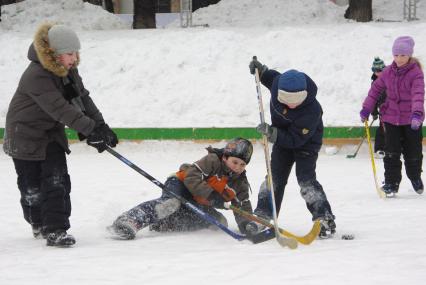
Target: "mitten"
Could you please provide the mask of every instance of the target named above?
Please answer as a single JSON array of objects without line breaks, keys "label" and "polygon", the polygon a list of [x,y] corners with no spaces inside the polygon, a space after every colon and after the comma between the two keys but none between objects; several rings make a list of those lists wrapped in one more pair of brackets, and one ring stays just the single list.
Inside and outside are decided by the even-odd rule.
[{"label": "mitten", "polygon": [[273,127],[266,123],[260,123],[256,128],[257,132],[258,132],[261,134],[266,136],[269,142],[274,143],[276,142],[277,138],[277,128]]},{"label": "mitten", "polygon": [[412,116],[411,123],[411,129],[416,131],[417,130],[419,129],[422,124],[421,116],[417,114],[413,114]]},{"label": "mitten", "polygon": [[259,62],[256,57],[253,57],[253,58],[249,65],[250,73],[254,75],[255,73],[255,69],[257,68],[259,73],[259,77],[261,77],[263,73],[267,70],[268,70],[268,67]]},{"label": "mitten", "polygon": [[360,116],[361,122],[366,122],[364,121],[368,120],[368,118],[370,114],[370,113],[367,109],[363,108],[360,112]]}]

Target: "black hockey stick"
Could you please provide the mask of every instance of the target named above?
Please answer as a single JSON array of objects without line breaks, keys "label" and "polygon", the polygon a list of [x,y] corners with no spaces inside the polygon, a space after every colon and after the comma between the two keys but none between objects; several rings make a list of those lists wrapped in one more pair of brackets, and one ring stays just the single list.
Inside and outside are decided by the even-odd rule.
[{"label": "black hockey stick", "polygon": [[[366,132],[364,132],[364,134],[354,153],[353,154],[349,154],[345,157],[348,158],[355,158],[357,155],[362,145],[366,138]],[[369,127],[371,127],[375,120],[374,118],[371,123]]]}]

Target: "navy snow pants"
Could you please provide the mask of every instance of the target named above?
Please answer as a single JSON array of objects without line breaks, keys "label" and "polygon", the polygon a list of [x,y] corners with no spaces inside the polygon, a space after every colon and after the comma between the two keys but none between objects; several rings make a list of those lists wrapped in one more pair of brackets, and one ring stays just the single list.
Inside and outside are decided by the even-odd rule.
[{"label": "navy snow pants", "polygon": [[42,161],[33,161],[13,159],[17,176],[17,182],[21,196],[20,203],[22,207],[25,220],[32,225],[37,226],[41,226],[43,232],[51,232],[62,229],[67,231],[70,227],[69,219],[71,212],[71,204],[70,197],[71,185],[70,178],[68,174],[65,152],[59,144],[53,142],[48,144],[46,151],[46,159]]},{"label": "navy snow pants", "polygon": [[[295,163],[297,181],[300,187],[300,192],[306,203],[308,210],[311,212],[313,220],[327,216],[334,218],[330,205],[321,185],[316,178],[316,162],[318,158],[318,153],[313,151],[289,149],[282,148],[274,144],[271,156],[271,165],[275,200],[276,204],[277,214],[279,213],[284,193],[292,167]],[[255,213],[265,216],[272,217],[272,212],[270,195],[265,183],[263,183],[258,196],[258,204]]]}]

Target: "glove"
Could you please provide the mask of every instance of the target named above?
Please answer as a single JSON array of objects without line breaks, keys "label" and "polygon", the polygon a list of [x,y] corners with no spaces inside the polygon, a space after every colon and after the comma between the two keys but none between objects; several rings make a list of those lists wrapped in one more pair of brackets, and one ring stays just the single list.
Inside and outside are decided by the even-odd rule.
[{"label": "glove", "polygon": [[88,136],[86,141],[88,145],[93,147],[97,149],[99,153],[101,153],[106,150],[107,146],[105,142],[104,138],[102,135],[99,127],[97,127]]},{"label": "glove", "polygon": [[111,147],[115,147],[118,143],[119,141],[117,136],[111,129],[107,124],[103,124],[99,126],[101,134],[103,137],[106,144]]},{"label": "glove", "polygon": [[419,129],[422,124],[421,116],[417,114],[413,114],[412,116],[411,123],[411,129],[415,131]]},{"label": "glove", "polygon": [[231,188],[227,185],[226,185],[224,190],[221,195],[226,202],[227,202],[231,201],[235,199],[238,203],[238,199],[236,197],[236,191],[232,188]]},{"label": "glove", "polygon": [[269,142],[274,143],[276,142],[277,138],[277,128],[275,127],[271,127],[269,124],[265,123],[260,123],[256,128],[257,132],[261,134],[266,136]]},{"label": "glove", "polygon": [[214,191],[213,191],[207,198],[211,206],[215,208],[222,209],[227,209],[227,207],[225,204],[226,201],[225,200],[218,192]]},{"label": "glove", "polygon": [[366,122],[364,121],[368,120],[369,114],[370,116],[370,112],[367,109],[363,108],[360,112],[361,123],[362,122]]},{"label": "glove", "polygon": [[261,77],[263,73],[267,70],[268,70],[268,67],[259,62],[256,57],[253,57],[253,58],[249,65],[250,73],[254,75],[255,73],[255,69],[257,68],[259,73],[259,77]]},{"label": "glove", "polygon": [[266,227],[256,222],[252,221],[251,221],[247,223],[245,227],[245,233],[249,236],[253,236],[257,234],[263,230]]}]

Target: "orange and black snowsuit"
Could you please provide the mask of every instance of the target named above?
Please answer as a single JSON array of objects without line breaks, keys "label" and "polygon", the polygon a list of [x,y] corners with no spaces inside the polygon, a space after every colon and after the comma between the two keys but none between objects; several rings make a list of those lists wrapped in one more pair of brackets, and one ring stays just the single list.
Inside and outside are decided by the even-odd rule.
[{"label": "orange and black snowsuit", "polygon": [[[244,171],[241,175],[234,174],[225,164],[222,160],[221,150],[208,147],[208,154],[199,160],[191,164],[185,163],[180,166],[179,171],[169,177],[165,183],[166,190],[160,198],[145,202],[122,214],[116,219],[131,219],[133,223],[137,225],[137,230],[149,225],[151,229],[162,231],[184,231],[200,229],[209,227],[210,225],[180,203],[180,201],[167,193],[170,191],[175,193],[194,203],[204,211],[215,217],[223,224],[227,225],[226,218],[219,212],[214,209],[210,204],[209,197],[212,192],[215,191],[221,194],[228,188],[232,188],[236,194],[236,199],[230,203],[239,206],[246,211],[252,213],[252,207],[249,198],[249,184]],[[245,226],[248,221],[241,216],[234,213],[236,222],[241,232],[245,233]]]}]

